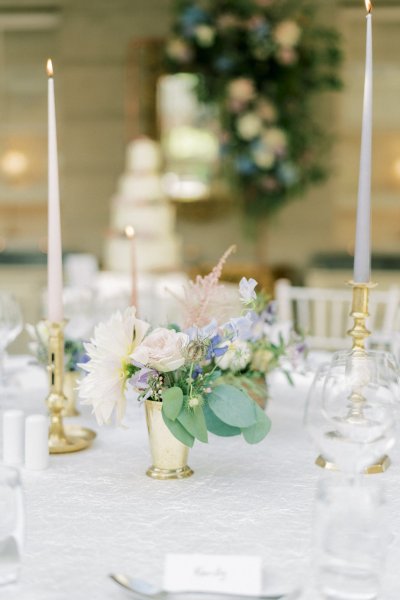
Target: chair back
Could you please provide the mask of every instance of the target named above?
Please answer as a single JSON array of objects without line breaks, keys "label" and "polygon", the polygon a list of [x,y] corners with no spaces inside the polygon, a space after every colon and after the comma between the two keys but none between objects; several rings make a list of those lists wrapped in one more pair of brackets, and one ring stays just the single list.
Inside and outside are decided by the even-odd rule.
[{"label": "chair back", "polygon": [[[305,335],[310,348],[325,350],[335,350],[351,348],[351,341],[347,333],[353,324],[350,316],[352,296],[351,290],[292,286],[287,279],[279,279],[275,285],[275,295],[278,306],[278,317],[280,321],[291,321],[294,325],[295,329]],[[372,289],[370,296],[369,310],[370,314],[367,321],[367,327],[373,333],[367,342],[371,346],[388,349],[391,347],[397,312],[400,302],[400,288],[393,287],[386,291]]]}]

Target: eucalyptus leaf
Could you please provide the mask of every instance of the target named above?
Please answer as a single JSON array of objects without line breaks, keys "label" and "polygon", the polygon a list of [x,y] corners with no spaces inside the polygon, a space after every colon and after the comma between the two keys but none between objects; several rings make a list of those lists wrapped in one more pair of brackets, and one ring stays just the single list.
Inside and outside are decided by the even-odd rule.
[{"label": "eucalyptus leaf", "polygon": [[228,425],[219,419],[211,410],[208,405],[204,405],[203,410],[208,431],[216,435],[224,437],[230,437],[242,434],[241,433],[241,429],[239,428]]},{"label": "eucalyptus leaf", "polygon": [[178,420],[189,433],[200,441],[206,443],[208,442],[208,436],[206,422],[204,416],[202,407],[196,407],[192,409],[183,408],[178,417]]},{"label": "eucalyptus leaf", "polygon": [[223,384],[215,387],[211,393],[207,396],[208,404],[213,413],[223,422],[234,427],[246,428],[252,426],[257,422],[256,405],[254,401],[243,391],[231,385]]},{"label": "eucalyptus leaf", "polygon": [[162,412],[164,422],[170,431],[180,442],[189,447],[193,447],[194,441],[194,436],[191,435],[178,420],[171,420]]},{"label": "eucalyptus leaf", "polygon": [[247,428],[242,428],[242,433],[245,440],[250,444],[254,444],[258,443],[264,439],[269,432],[271,427],[271,422],[269,418],[261,408],[256,404],[257,422],[253,425]]},{"label": "eucalyptus leaf", "polygon": [[180,387],[173,387],[163,391],[162,395],[163,403],[162,410],[166,417],[171,420],[175,421],[179,414],[182,408],[183,402],[183,393]]}]

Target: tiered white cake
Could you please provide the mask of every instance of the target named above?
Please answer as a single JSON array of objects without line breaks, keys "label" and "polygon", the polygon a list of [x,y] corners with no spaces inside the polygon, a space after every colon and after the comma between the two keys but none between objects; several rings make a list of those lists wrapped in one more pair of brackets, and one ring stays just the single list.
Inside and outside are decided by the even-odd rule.
[{"label": "tiered white cake", "polygon": [[105,255],[105,267],[110,270],[127,271],[132,270],[132,242],[126,235],[127,228],[133,227],[135,233],[134,246],[138,271],[155,271],[178,270],[181,262],[180,257],[181,243],[175,232],[175,211],[163,194],[160,175],[161,157],[158,143],[148,138],[142,137],[130,143],[127,149],[126,170],[118,182],[117,194],[112,198],[111,211],[111,230],[107,240]]}]

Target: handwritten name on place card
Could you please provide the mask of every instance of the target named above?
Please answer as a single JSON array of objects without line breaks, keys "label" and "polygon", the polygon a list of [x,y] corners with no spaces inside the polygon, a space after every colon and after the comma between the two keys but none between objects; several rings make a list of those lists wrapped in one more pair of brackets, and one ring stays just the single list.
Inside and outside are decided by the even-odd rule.
[{"label": "handwritten name on place card", "polygon": [[260,595],[262,584],[262,562],[261,557],[253,556],[244,556],[185,554],[168,554],[165,561],[164,580],[164,588],[169,592],[188,591],[215,592],[223,592],[235,594]]}]

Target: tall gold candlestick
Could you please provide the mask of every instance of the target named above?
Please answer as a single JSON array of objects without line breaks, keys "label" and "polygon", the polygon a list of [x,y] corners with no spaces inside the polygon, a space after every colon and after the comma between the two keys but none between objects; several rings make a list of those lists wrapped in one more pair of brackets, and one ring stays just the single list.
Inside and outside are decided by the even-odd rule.
[{"label": "tall gold candlestick", "polygon": [[74,452],[82,450],[90,445],[96,434],[91,430],[77,426],[70,426],[64,427],[62,414],[67,404],[67,399],[64,394],[63,390],[64,368],[64,323],[56,322],[52,322],[48,323],[49,331],[48,354],[49,394],[46,401],[49,412],[50,423],[49,430],[49,450],[51,454],[56,454]]},{"label": "tall gold candlestick", "polygon": [[[354,320],[353,326],[347,333],[353,340],[351,351],[356,359],[362,359],[366,354],[365,341],[371,334],[366,325],[366,321],[369,315],[368,309],[370,289],[376,287],[376,284],[372,282],[364,283],[357,283],[352,281],[348,284],[353,288],[352,303],[350,315]],[[349,423],[353,423],[359,425],[365,422],[364,407],[366,401],[363,395],[359,391],[353,390],[349,398],[350,402],[350,407],[346,419]],[[386,454],[376,463],[368,467],[365,471],[366,474],[374,474],[384,472],[390,465],[390,459]],[[315,461],[318,466],[332,470],[337,470],[337,466],[320,455]]]}]

